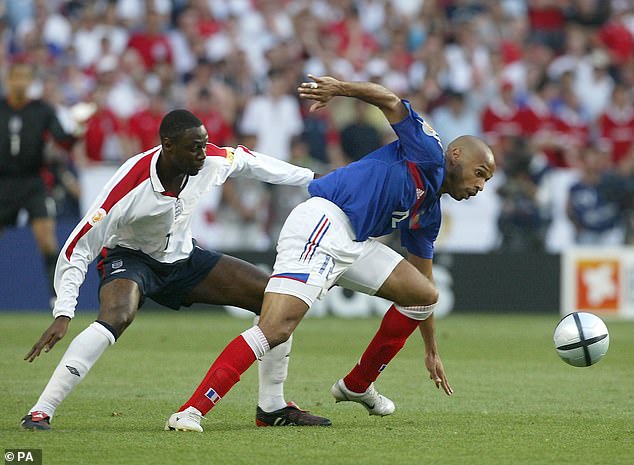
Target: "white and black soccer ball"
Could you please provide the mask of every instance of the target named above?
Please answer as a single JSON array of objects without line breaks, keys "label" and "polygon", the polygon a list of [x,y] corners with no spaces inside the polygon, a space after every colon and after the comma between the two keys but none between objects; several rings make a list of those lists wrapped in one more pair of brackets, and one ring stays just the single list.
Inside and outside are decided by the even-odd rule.
[{"label": "white and black soccer ball", "polygon": [[608,351],[609,345],[609,334],[605,323],[597,316],[591,313],[583,312],[573,312],[562,318],[557,325],[554,332],[554,342],[556,351],[563,361],[575,367],[585,367],[593,365],[602,359]]}]

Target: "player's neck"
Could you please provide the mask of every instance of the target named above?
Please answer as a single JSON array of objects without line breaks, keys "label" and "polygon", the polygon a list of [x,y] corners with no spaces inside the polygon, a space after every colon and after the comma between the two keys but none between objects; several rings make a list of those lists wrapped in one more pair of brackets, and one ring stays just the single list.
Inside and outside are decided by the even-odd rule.
[{"label": "player's neck", "polygon": [[177,171],[170,166],[168,164],[161,156],[157,166],[157,174],[165,190],[174,194],[178,195],[186,184],[189,176],[185,173]]},{"label": "player's neck", "polygon": [[23,95],[9,94],[5,97],[9,105],[14,108],[20,108],[26,105],[30,100],[27,95]]},{"label": "player's neck", "polygon": [[169,180],[165,181],[162,180],[163,185],[166,190],[176,195],[178,195],[182,190],[187,183],[188,175],[184,174],[180,174],[174,177]]}]

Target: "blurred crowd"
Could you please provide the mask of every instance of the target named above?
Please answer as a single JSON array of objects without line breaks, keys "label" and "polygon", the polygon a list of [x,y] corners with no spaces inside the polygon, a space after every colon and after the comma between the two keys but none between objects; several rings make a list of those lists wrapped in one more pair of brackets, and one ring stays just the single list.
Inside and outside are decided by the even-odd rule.
[{"label": "blurred crowd", "polygon": [[[498,250],[544,250],[549,226],[562,215],[570,226],[572,241],[582,244],[634,244],[634,5],[632,0],[74,0],[6,0],[0,6],[0,73],[5,73],[7,63],[18,60],[34,64],[38,79],[31,93],[56,105],[62,121],[71,119],[73,106],[81,102],[96,103],[97,111],[87,122],[83,139],[69,154],[59,147],[50,147],[49,185],[59,201],[62,215],[80,216],[98,188],[126,158],[158,144],[158,127],[164,112],[183,106],[197,114],[207,127],[210,141],[219,146],[239,144],[323,172],[351,162],[395,137],[379,111],[361,103],[338,98],[324,111],[310,113],[294,90],[310,74],[379,82],[412,102],[447,143],[459,134],[477,134],[492,144],[499,168],[494,185],[497,207]],[[288,212],[306,193],[292,188],[276,188],[243,181],[227,185],[209,198],[195,226],[224,240],[205,244],[218,247],[267,249]]]}]

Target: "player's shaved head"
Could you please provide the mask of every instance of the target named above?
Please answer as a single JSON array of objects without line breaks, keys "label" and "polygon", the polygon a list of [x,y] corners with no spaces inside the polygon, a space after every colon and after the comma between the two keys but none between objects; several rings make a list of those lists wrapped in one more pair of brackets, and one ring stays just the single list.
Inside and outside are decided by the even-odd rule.
[{"label": "player's shaved head", "polygon": [[182,135],[186,130],[201,127],[203,124],[199,118],[189,111],[184,109],[177,109],[166,114],[162,120],[159,130],[160,139],[168,138],[172,139],[177,138]]},{"label": "player's shaved head", "polygon": [[448,147],[448,151],[450,152],[455,148],[462,148],[463,157],[471,161],[477,159],[491,168],[492,172],[495,171],[495,162],[493,153],[490,147],[481,139],[477,137],[469,135],[464,135],[458,137],[451,142]]},{"label": "player's shaved head", "polygon": [[496,166],[493,152],[485,142],[477,137],[468,135],[464,135],[453,140],[448,146],[445,155],[446,163],[446,174],[442,189],[442,193],[449,193],[455,200],[461,200],[474,196],[484,188],[484,184],[493,176]]}]

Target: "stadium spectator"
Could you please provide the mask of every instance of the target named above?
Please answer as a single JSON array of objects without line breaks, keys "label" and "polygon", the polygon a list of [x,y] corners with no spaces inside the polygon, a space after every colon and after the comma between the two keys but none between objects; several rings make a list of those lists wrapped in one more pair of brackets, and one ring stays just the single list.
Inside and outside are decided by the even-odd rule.
[{"label": "stadium spectator", "polygon": [[68,149],[77,140],[64,130],[57,117],[53,107],[41,100],[33,100],[29,98],[28,92],[33,80],[33,67],[25,63],[13,63],[9,67],[5,83],[6,95],[0,102],[0,231],[7,227],[15,226],[20,210],[27,210],[30,225],[38,247],[42,254],[50,286],[51,298],[54,299],[53,279],[58,250],[54,201],[50,198],[41,175],[46,166],[45,151],[48,139],[52,137]]},{"label": "stadium spectator", "polygon": [[108,164],[118,167],[125,159],[124,154],[129,152],[126,145],[126,135],[125,128],[122,122],[106,104],[106,100],[109,88],[99,85],[94,91],[92,99],[96,106],[96,110],[86,123],[86,131],[83,143],[78,146],[77,155],[81,166],[97,164]]},{"label": "stadium spectator", "polygon": [[[81,9],[79,22],[75,25],[75,32],[73,35],[73,47],[78,66],[85,69],[95,65],[101,57],[102,47],[102,39],[106,38],[111,41],[110,35],[105,36],[104,31],[99,28],[99,17],[94,5],[87,5]],[[120,54],[123,50],[120,49],[116,51]]]},{"label": "stadium spectator", "polygon": [[456,16],[452,22],[451,31],[454,40],[445,46],[445,58],[448,68],[447,82],[449,88],[462,92],[479,89],[485,84],[490,66],[490,52],[478,39],[471,15]]},{"label": "stadium spectator", "polygon": [[53,7],[42,0],[39,0],[35,2],[35,14],[33,18],[22,23],[21,27],[32,28],[38,29],[42,34],[41,39],[54,56],[60,56],[70,43],[72,35],[72,26],[65,16],[56,11]]},{"label": "stadium spectator", "polygon": [[545,250],[545,237],[548,220],[543,213],[538,194],[537,174],[532,172],[532,163],[535,157],[531,152],[531,148],[525,138],[520,137],[513,140],[511,148],[505,161],[505,168],[506,180],[497,190],[502,202],[498,223],[501,240],[498,251],[503,252],[522,252],[531,253]]},{"label": "stadium spectator", "polygon": [[595,121],[601,112],[603,112],[607,106],[614,86],[614,81],[609,72],[610,61],[606,52],[601,49],[597,48],[584,57],[584,61],[589,62],[590,66],[585,66],[577,70],[575,74],[574,91],[579,100],[581,105],[585,108],[587,115],[589,121]]},{"label": "stadium spectator", "polygon": [[533,39],[545,43],[554,50],[561,51],[563,40],[563,31],[565,23],[564,9],[561,2],[546,0],[529,0],[527,3],[528,10],[527,12]]},{"label": "stadium spectator", "polygon": [[92,95],[92,101],[96,106],[96,111],[86,122],[86,130],[84,138],[74,149],[73,153],[79,172],[79,181],[81,188],[80,213],[84,215],[104,185],[118,169],[125,159],[124,154],[128,153],[128,139],[125,127],[122,122],[106,103],[109,88],[104,85],[98,85]]},{"label": "stadium spectator", "polygon": [[557,166],[560,158],[559,153],[564,149],[563,144],[558,132],[559,125],[553,110],[555,103],[559,98],[559,87],[557,83],[547,77],[543,72],[534,89],[528,89],[524,104],[527,112],[527,121],[526,136],[529,138],[534,149],[544,155],[551,165]]},{"label": "stadium spectator", "polygon": [[580,159],[581,167],[580,179],[570,187],[567,208],[567,214],[575,227],[576,235],[575,240],[578,245],[617,245],[623,243],[624,237],[622,211],[617,200],[606,194],[607,191],[613,190],[608,183],[613,182],[614,178],[606,176],[610,165],[609,156],[593,147],[589,146],[583,149]]},{"label": "stadium spectator", "polygon": [[368,33],[364,30],[360,21],[358,7],[351,1],[345,8],[343,17],[339,20],[326,25],[325,33],[334,38],[336,46],[337,55],[342,57],[352,64],[354,70],[360,70],[364,67],[366,62],[378,51],[378,45],[375,39]]},{"label": "stadium spectator", "polygon": [[212,36],[221,30],[222,26],[221,22],[217,20],[209,6],[209,2],[206,0],[193,0],[189,2],[184,2],[185,4],[189,3],[188,7],[194,12],[195,18],[195,26],[198,33],[201,38],[206,39]]},{"label": "stadium spectator", "polygon": [[207,88],[201,88],[196,101],[192,106],[192,110],[203,123],[209,134],[209,138],[215,142],[219,146],[230,146],[235,144],[235,135],[231,124],[227,121],[219,110],[220,105],[215,101],[214,96]]},{"label": "stadium spectator", "polygon": [[[174,70],[172,66],[166,63],[161,63],[155,65],[151,72],[147,75],[142,85],[142,90],[144,94],[155,95],[160,94],[163,99],[163,104],[167,109],[183,106],[184,102],[183,95],[183,86]],[[145,105],[149,104],[146,101]]]},{"label": "stadium spectator", "polygon": [[579,68],[586,68],[581,72],[585,74],[590,74],[590,63],[584,60],[590,38],[585,32],[583,28],[573,24],[569,24],[563,29],[565,41],[564,40],[565,47],[563,53],[557,54],[553,60],[548,65],[548,72],[550,77],[554,79],[560,79],[565,72],[572,72],[574,76],[579,70]]},{"label": "stadium spectator", "polygon": [[[560,91],[560,101],[555,110],[555,114],[557,133],[561,146],[554,159],[549,159],[551,166],[558,167],[575,168],[578,163],[579,153],[581,149],[591,142],[591,138],[588,113],[582,105],[571,86],[563,85]],[[570,76],[567,72],[565,75]]]},{"label": "stadium spectator", "polygon": [[[304,129],[301,136],[306,145],[310,156],[315,162],[334,167],[342,166],[345,162],[343,157],[339,130],[334,121],[332,112],[328,111],[320,112],[309,112],[309,104],[303,100],[300,103],[300,109],[302,116]],[[294,137],[291,142],[291,159],[293,156],[293,143],[298,143]]]},{"label": "stadium spectator", "polygon": [[632,246],[634,245],[634,152],[627,158],[622,161],[618,168],[618,175],[620,176],[621,184],[616,186],[616,194],[620,200],[620,204],[624,219],[625,229],[625,244]]},{"label": "stadium spectator", "polygon": [[[294,207],[300,203],[308,199],[308,193],[304,187],[278,185],[273,192],[273,196],[271,200],[271,211],[269,221],[270,225],[268,229],[270,237],[273,241],[277,238],[284,222]],[[318,173],[323,173],[328,171],[329,165],[320,161],[311,155],[308,144],[302,136],[295,136],[291,142],[291,155],[290,162],[295,165],[307,168]]]},{"label": "stadium spectator", "polygon": [[437,131],[441,134],[449,141],[453,140],[460,135],[468,134],[481,137],[481,129],[479,115],[476,108],[469,104],[467,96],[460,92],[450,90],[447,93],[445,103],[434,110],[431,115],[431,119]]},{"label": "stadium spectator", "polygon": [[127,47],[134,49],[139,53],[145,66],[146,70],[151,70],[156,64],[165,62],[171,64],[173,61],[173,54],[171,45],[165,32],[166,26],[165,22],[166,18],[153,8],[149,6],[143,25],[143,29],[133,32],[129,39]]},{"label": "stadium spectator", "polygon": [[171,29],[168,36],[173,54],[173,63],[176,73],[180,76],[186,76],[190,74],[195,67],[198,57],[203,55],[204,42],[197,23],[197,10],[191,7],[187,7],[178,13],[176,28]]},{"label": "stadium spectator", "polygon": [[364,102],[356,101],[354,111],[355,119],[342,128],[340,136],[342,150],[345,157],[345,162],[350,163],[359,160],[365,155],[379,148],[382,144],[382,139],[380,133],[375,126],[368,122],[368,107]]},{"label": "stadium spectator", "polygon": [[[127,122],[127,133],[129,145],[128,149],[125,153],[139,153],[157,145],[161,142],[158,135],[161,121],[168,109],[166,104],[168,100],[162,93],[154,93],[147,96],[148,104],[145,108],[132,114]],[[215,141],[219,139],[211,138]]]},{"label": "stadium spectator", "polygon": [[611,4],[615,2],[597,0],[573,1],[567,7],[565,13],[566,20],[572,23],[582,26],[591,30],[598,28],[603,25],[610,16]]},{"label": "stadium spectator", "polygon": [[621,84],[615,87],[612,93],[611,99],[605,110],[600,116],[598,120],[601,142],[610,153],[612,166],[617,166],[624,160],[631,157],[634,153],[634,105],[632,97],[631,90]]},{"label": "stadium spectator", "polygon": [[[243,148],[227,149],[208,144],[206,131],[200,120],[187,110],[174,110],[163,118],[159,132],[162,144],[136,156],[126,162],[107,184],[89,212],[70,235],[60,254],[55,272],[55,285],[58,295],[53,312],[54,320],[24,358],[31,363],[44,349],[47,353],[66,333],[77,304],[78,293],[90,263],[100,254],[100,310],[96,321],[74,338],[38,400],[21,421],[22,428],[34,430],[50,430],[50,420],[60,403],[84,377],[108,347],[115,342],[132,322],[137,311],[147,297],[173,309],[197,303],[236,305],[259,314],[267,275],[254,266],[235,258],[200,248],[192,238],[190,225],[192,212],[200,197],[215,185],[220,185],[230,176],[248,176],[264,181],[295,185],[306,185],[314,178],[313,172]],[[304,425],[330,426],[330,420],[309,414],[283,399],[283,385],[288,365],[289,344],[263,359],[262,388],[256,419],[259,426]]]},{"label": "stadium spectator", "polygon": [[[201,417],[210,411],[258,358],[288,339],[315,300],[336,284],[394,301],[374,338],[352,371],[333,385],[331,392],[337,401],[353,401],[362,404],[371,414],[384,416],[395,412],[394,402],[375,391],[374,382],[416,328],[420,328],[426,351],[425,364],[431,379],[449,395],[454,393],[446,377],[436,344],[433,313],[438,297],[438,291],[432,280],[433,245],[440,227],[440,197],[444,192],[459,201],[480,193],[495,171],[494,157],[489,147],[482,141],[472,136],[461,137],[451,142],[444,153],[438,134],[403,100],[386,88],[373,83],[345,82],[329,77],[311,77],[314,82],[302,83],[298,91],[301,98],[315,100],[312,111],[321,109],[335,96],[353,97],[379,107],[400,139],[369,154],[358,162],[338,169],[309,184],[310,199],[296,207],[286,220],[278,242],[276,264],[266,289],[259,323],[235,338],[217,358],[190,399],[168,419],[168,427],[199,431]],[[390,248],[371,238],[384,235],[399,228],[402,245],[408,250],[407,260]]]},{"label": "stadium spectator", "polygon": [[145,91],[148,74],[144,68],[141,57],[136,50],[129,48],[120,56],[108,55],[101,58],[96,65],[97,79],[97,84],[104,84],[109,87],[106,104],[115,115],[123,120],[128,119],[131,115],[140,110],[146,105]]},{"label": "stadium spectator", "polygon": [[148,13],[148,9],[151,8],[157,13],[168,19],[171,12],[180,2],[178,1],[174,3],[169,0],[153,0],[149,1],[143,0],[112,0],[116,5],[117,14],[124,27],[129,30],[139,27],[143,24],[146,19]]},{"label": "stadium spectator", "polygon": [[113,53],[119,55],[123,53],[128,45],[129,37],[129,33],[122,23],[122,20],[117,16],[116,2],[100,2],[99,19],[97,27],[97,33],[103,38],[108,38]]},{"label": "stadium spectator", "polygon": [[530,122],[530,115],[528,111],[525,107],[521,107],[516,100],[513,83],[506,81],[501,84],[499,96],[494,98],[484,109],[481,119],[482,129],[485,139],[493,149],[499,165],[504,166],[504,158],[511,149],[511,145],[513,140],[527,133]]},{"label": "stadium spectator", "polygon": [[616,169],[609,171],[604,178],[602,184],[602,191],[606,199],[618,204],[619,211],[622,216],[625,236],[624,240],[624,244],[629,245],[634,245],[634,153],[630,153],[630,155],[622,159]]},{"label": "stadium spectator", "polygon": [[287,161],[290,157],[290,142],[293,137],[302,133],[303,127],[299,105],[294,97],[289,94],[290,87],[289,76],[283,69],[274,69],[269,72],[269,81],[265,94],[253,98],[247,104],[240,125],[240,132],[245,137],[252,137],[250,145],[255,147],[260,152],[273,154],[282,160]]},{"label": "stadium spectator", "polygon": [[209,92],[210,87],[212,84],[212,79],[214,72],[214,65],[206,58],[198,58],[184,89],[185,97],[184,103],[189,107],[190,107],[195,105],[199,97],[201,92],[205,91]]},{"label": "stadium spectator", "polygon": [[[612,60],[621,66],[631,60],[634,56],[634,32],[628,26],[627,20],[628,8],[618,5],[619,2],[612,2],[616,8],[609,20],[599,29],[597,36],[598,40],[609,49]],[[632,5],[629,5],[630,10]]]}]

